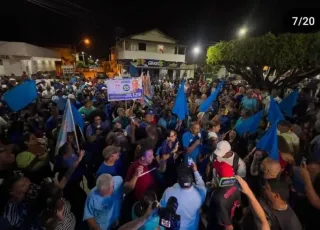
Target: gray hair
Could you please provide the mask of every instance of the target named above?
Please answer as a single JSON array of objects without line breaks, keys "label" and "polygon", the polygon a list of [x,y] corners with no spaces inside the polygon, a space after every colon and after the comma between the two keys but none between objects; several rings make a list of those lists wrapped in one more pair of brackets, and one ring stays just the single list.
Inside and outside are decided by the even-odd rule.
[{"label": "gray hair", "polygon": [[97,190],[106,189],[112,188],[110,187],[113,186],[113,177],[109,174],[104,174],[100,175],[97,179],[96,184]]}]

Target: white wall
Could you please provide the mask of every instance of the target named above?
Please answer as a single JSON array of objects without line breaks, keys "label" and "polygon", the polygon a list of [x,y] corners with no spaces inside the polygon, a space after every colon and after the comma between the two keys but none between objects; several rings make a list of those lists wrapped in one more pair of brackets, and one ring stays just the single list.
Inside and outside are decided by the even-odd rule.
[{"label": "white wall", "polygon": [[22,65],[20,60],[18,59],[6,59],[2,60],[3,64],[4,72],[5,75],[10,76],[12,74],[16,75],[17,76],[21,76],[23,71]]},{"label": "white wall", "polygon": [[185,55],[181,55],[165,53],[161,53],[142,51],[120,51],[118,54],[118,59],[147,59],[162,60],[172,62],[185,62]]}]

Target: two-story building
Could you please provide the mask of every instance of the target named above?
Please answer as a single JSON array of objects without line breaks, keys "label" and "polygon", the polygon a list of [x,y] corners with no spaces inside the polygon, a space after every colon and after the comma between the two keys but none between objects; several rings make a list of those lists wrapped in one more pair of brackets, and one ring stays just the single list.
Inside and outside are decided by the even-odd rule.
[{"label": "two-story building", "polygon": [[167,77],[171,79],[175,79],[183,77],[193,78],[194,74],[194,65],[185,65],[186,46],[182,44],[178,44],[177,41],[166,35],[157,29],[152,29],[152,30],[139,34],[132,35],[127,37],[118,39],[115,46],[111,48],[110,61],[117,61],[120,73],[124,75],[129,73],[133,76],[139,76],[142,71],[148,71],[152,79],[163,79]]}]

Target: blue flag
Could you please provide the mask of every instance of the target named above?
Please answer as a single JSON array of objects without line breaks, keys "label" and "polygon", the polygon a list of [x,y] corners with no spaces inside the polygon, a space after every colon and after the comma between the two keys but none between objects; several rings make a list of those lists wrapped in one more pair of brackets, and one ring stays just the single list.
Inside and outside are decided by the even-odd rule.
[{"label": "blue flag", "polygon": [[55,154],[56,156],[59,152],[59,149],[66,143],[67,139],[67,133],[70,132],[75,132],[75,127],[73,115],[70,100],[68,100],[66,104],[66,105],[63,117],[62,123],[60,128],[56,145]]},{"label": "blue flag", "polygon": [[238,125],[235,126],[235,128],[236,132],[240,135],[242,135],[247,132],[252,133],[250,134],[256,133],[263,115],[264,110],[261,110],[261,111],[255,114],[248,118]]},{"label": "blue flag", "polygon": [[16,112],[24,108],[37,99],[38,94],[37,93],[36,82],[34,81],[28,81],[14,87],[13,89],[9,91],[4,94],[3,99],[10,108],[12,111]]},{"label": "blue flag", "polygon": [[273,123],[272,125],[267,131],[264,135],[258,142],[255,148],[266,151],[269,155],[270,158],[275,160],[279,160],[278,143],[277,127],[277,123]]},{"label": "blue flag", "polygon": [[189,114],[188,106],[187,103],[187,99],[184,90],[185,81],[183,80],[178,90],[178,93],[177,93],[173,109],[172,108],[172,113],[176,114],[180,120],[184,120]]},{"label": "blue flag", "polygon": [[300,90],[296,89],[294,91],[290,93],[287,97],[283,99],[281,103],[279,105],[280,108],[283,113],[288,116],[291,117],[293,116],[292,111],[297,102],[298,97],[299,95],[299,91]]},{"label": "blue flag", "polygon": [[73,116],[74,124],[79,126],[82,132],[84,131],[84,129],[85,123],[81,113],[79,112],[73,104],[71,104],[72,112]]},{"label": "blue flag", "polygon": [[271,95],[270,98],[270,104],[268,113],[267,117],[268,121],[272,124],[277,123],[282,120],[286,120],[285,119],[278,105],[275,101]]},{"label": "blue flag", "polygon": [[200,104],[200,112],[207,112],[211,105],[216,99],[223,85],[223,82],[221,82],[217,87],[215,91],[212,93],[211,94],[207,99]]}]

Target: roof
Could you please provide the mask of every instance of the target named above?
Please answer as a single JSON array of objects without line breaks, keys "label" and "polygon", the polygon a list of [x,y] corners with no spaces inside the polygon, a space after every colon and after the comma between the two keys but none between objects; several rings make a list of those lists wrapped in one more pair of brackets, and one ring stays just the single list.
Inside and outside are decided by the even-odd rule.
[{"label": "roof", "polygon": [[131,35],[130,35],[125,38],[129,39],[138,40],[153,41],[158,42],[173,43],[173,44],[177,42],[176,40],[163,33],[163,32],[156,28],[149,30],[142,33]]},{"label": "roof", "polygon": [[20,56],[33,57],[37,57],[56,58],[60,58],[56,52],[52,50],[37,46],[22,42],[12,42],[0,41],[0,55]]}]

